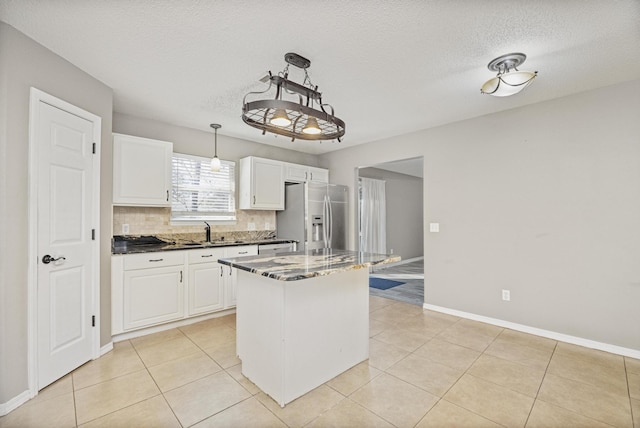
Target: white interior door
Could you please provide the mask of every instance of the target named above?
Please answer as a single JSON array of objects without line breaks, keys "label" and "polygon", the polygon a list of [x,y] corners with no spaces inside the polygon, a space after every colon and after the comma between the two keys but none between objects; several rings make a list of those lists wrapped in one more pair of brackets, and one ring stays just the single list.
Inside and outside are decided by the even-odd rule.
[{"label": "white interior door", "polygon": [[37,250],[38,260],[36,293],[37,299],[37,389],[41,389],[91,359],[93,354],[94,339],[92,323],[94,292],[94,253],[95,237],[94,224],[93,179],[94,157],[93,150],[94,122],[48,104],[39,99],[35,128],[35,147],[37,151]]}]

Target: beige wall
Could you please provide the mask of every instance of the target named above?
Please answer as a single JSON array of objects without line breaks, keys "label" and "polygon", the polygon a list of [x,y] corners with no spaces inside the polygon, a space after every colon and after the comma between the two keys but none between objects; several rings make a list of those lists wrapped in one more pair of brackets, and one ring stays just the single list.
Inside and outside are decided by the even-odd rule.
[{"label": "beige wall", "polygon": [[[424,223],[440,222],[440,233],[425,233],[424,242],[426,303],[632,349],[640,350],[640,166],[640,80],[630,82],[456,123],[323,155],[320,161],[331,169],[332,182],[353,186],[356,167],[424,155]],[[501,302],[501,289],[511,290],[511,302]],[[353,205],[350,219],[355,225]],[[487,98],[487,102],[501,102],[494,98]]]},{"label": "beige wall", "polygon": [[28,389],[27,356],[27,323],[28,207],[29,90],[32,86],[97,115],[102,118],[101,177],[101,221],[100,228],[101,250],[101,282],[100,286],[101,302],[101,346],[110,341],[110,281],[111,193],[111,151],[112,93],[111,89],[3,22],[0,22],[0,215],[0,406]]}]

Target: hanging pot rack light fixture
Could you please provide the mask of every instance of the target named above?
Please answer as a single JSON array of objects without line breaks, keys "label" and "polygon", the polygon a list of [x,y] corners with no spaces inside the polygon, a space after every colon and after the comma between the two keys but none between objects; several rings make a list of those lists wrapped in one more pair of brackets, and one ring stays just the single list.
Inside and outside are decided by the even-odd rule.
[{"label": "hanging pot rack light fixture", "polygon": [[215,143],[214,156],[211,161],[211,171],[216,172],[220,171],[221,167],[221,162],[219,158],[217,156],[217,130],[222,127],[221,126],[220,124],[210,124],[210,127],[214,129],[215,135]]},{"label": "hanging pot rack light fixture", "polygon": [[533,72],[525,71],[520,71],[516,68],[525,61],[526,55],[522,53],[511,53],[500,56],[491,61],[487,66],[489,70],[498,72],[497,76],[485,82],[481,89],[481,93],[501,97],[510,96],[518,93],[531,84],[537,75],[537,71]]},{"label": "hanging pot rack light fixture", "polygon": [[[295,139],[310,140],[336,140],[340,142],[345,133],[345,123],[336,117],[332,106],[322,102],[322,95],[311,82],[307,70],[312,62],[296,53],[288,53],[284,56],[287,64],[283,71],[274,76],[271,72],[260,81],[269,82],[268,88],[261,92],[249,92],[243,99],[242,119],[246,124],[261,130],[263,135],[268,132],[289,137],[294,141]],[[305,78],[302,85],[289,80],[289,65],[304,69]],[[247,100],[268,92],[275,88],[275,93],[272,99],[259,99],[252,101]],[[294,100],[283,99],[283,95]],[[318,108],[313,108],[316,103]]]}]

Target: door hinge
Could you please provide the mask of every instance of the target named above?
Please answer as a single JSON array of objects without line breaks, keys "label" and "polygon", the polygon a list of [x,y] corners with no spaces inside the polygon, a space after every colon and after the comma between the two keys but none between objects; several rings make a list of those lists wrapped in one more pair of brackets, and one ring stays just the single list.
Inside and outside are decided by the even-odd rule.
[{"label": "door hinge", "polygon": [[95,141],[92,145],[92,153],[95,154],[96,152],[96,145]]},{"label": "door hinge", "polygon": [[92,235],[92,240],[95,240],[95,229],[92,229],[92,233],[91,237]]},{"label": "door hinge", "polygon": [[92,318],[92,327],[95,327],[95,315],[93,315]]}]

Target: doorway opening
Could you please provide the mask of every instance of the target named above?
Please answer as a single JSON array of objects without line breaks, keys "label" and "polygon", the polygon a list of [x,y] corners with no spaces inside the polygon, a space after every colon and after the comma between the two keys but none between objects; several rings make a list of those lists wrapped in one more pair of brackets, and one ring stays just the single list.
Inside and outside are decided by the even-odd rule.
[{"label": "doorway opening", "polygon": [[[392,281],[378,288],[370,287],[371,294],[422,306],[424,302],[424,221],[423,208],[424,192],[423,173],[424,169],[422,156],[360,167],[356,169],[357,200],[357,243],[359,251],[371,251],[372,243],[379,253],[400,255],[402,262],[380,266],[371,272],[370,277]],[[372,281],[373,286],[382,281]],[[371,182],[375,191],[371,191]]]}]

